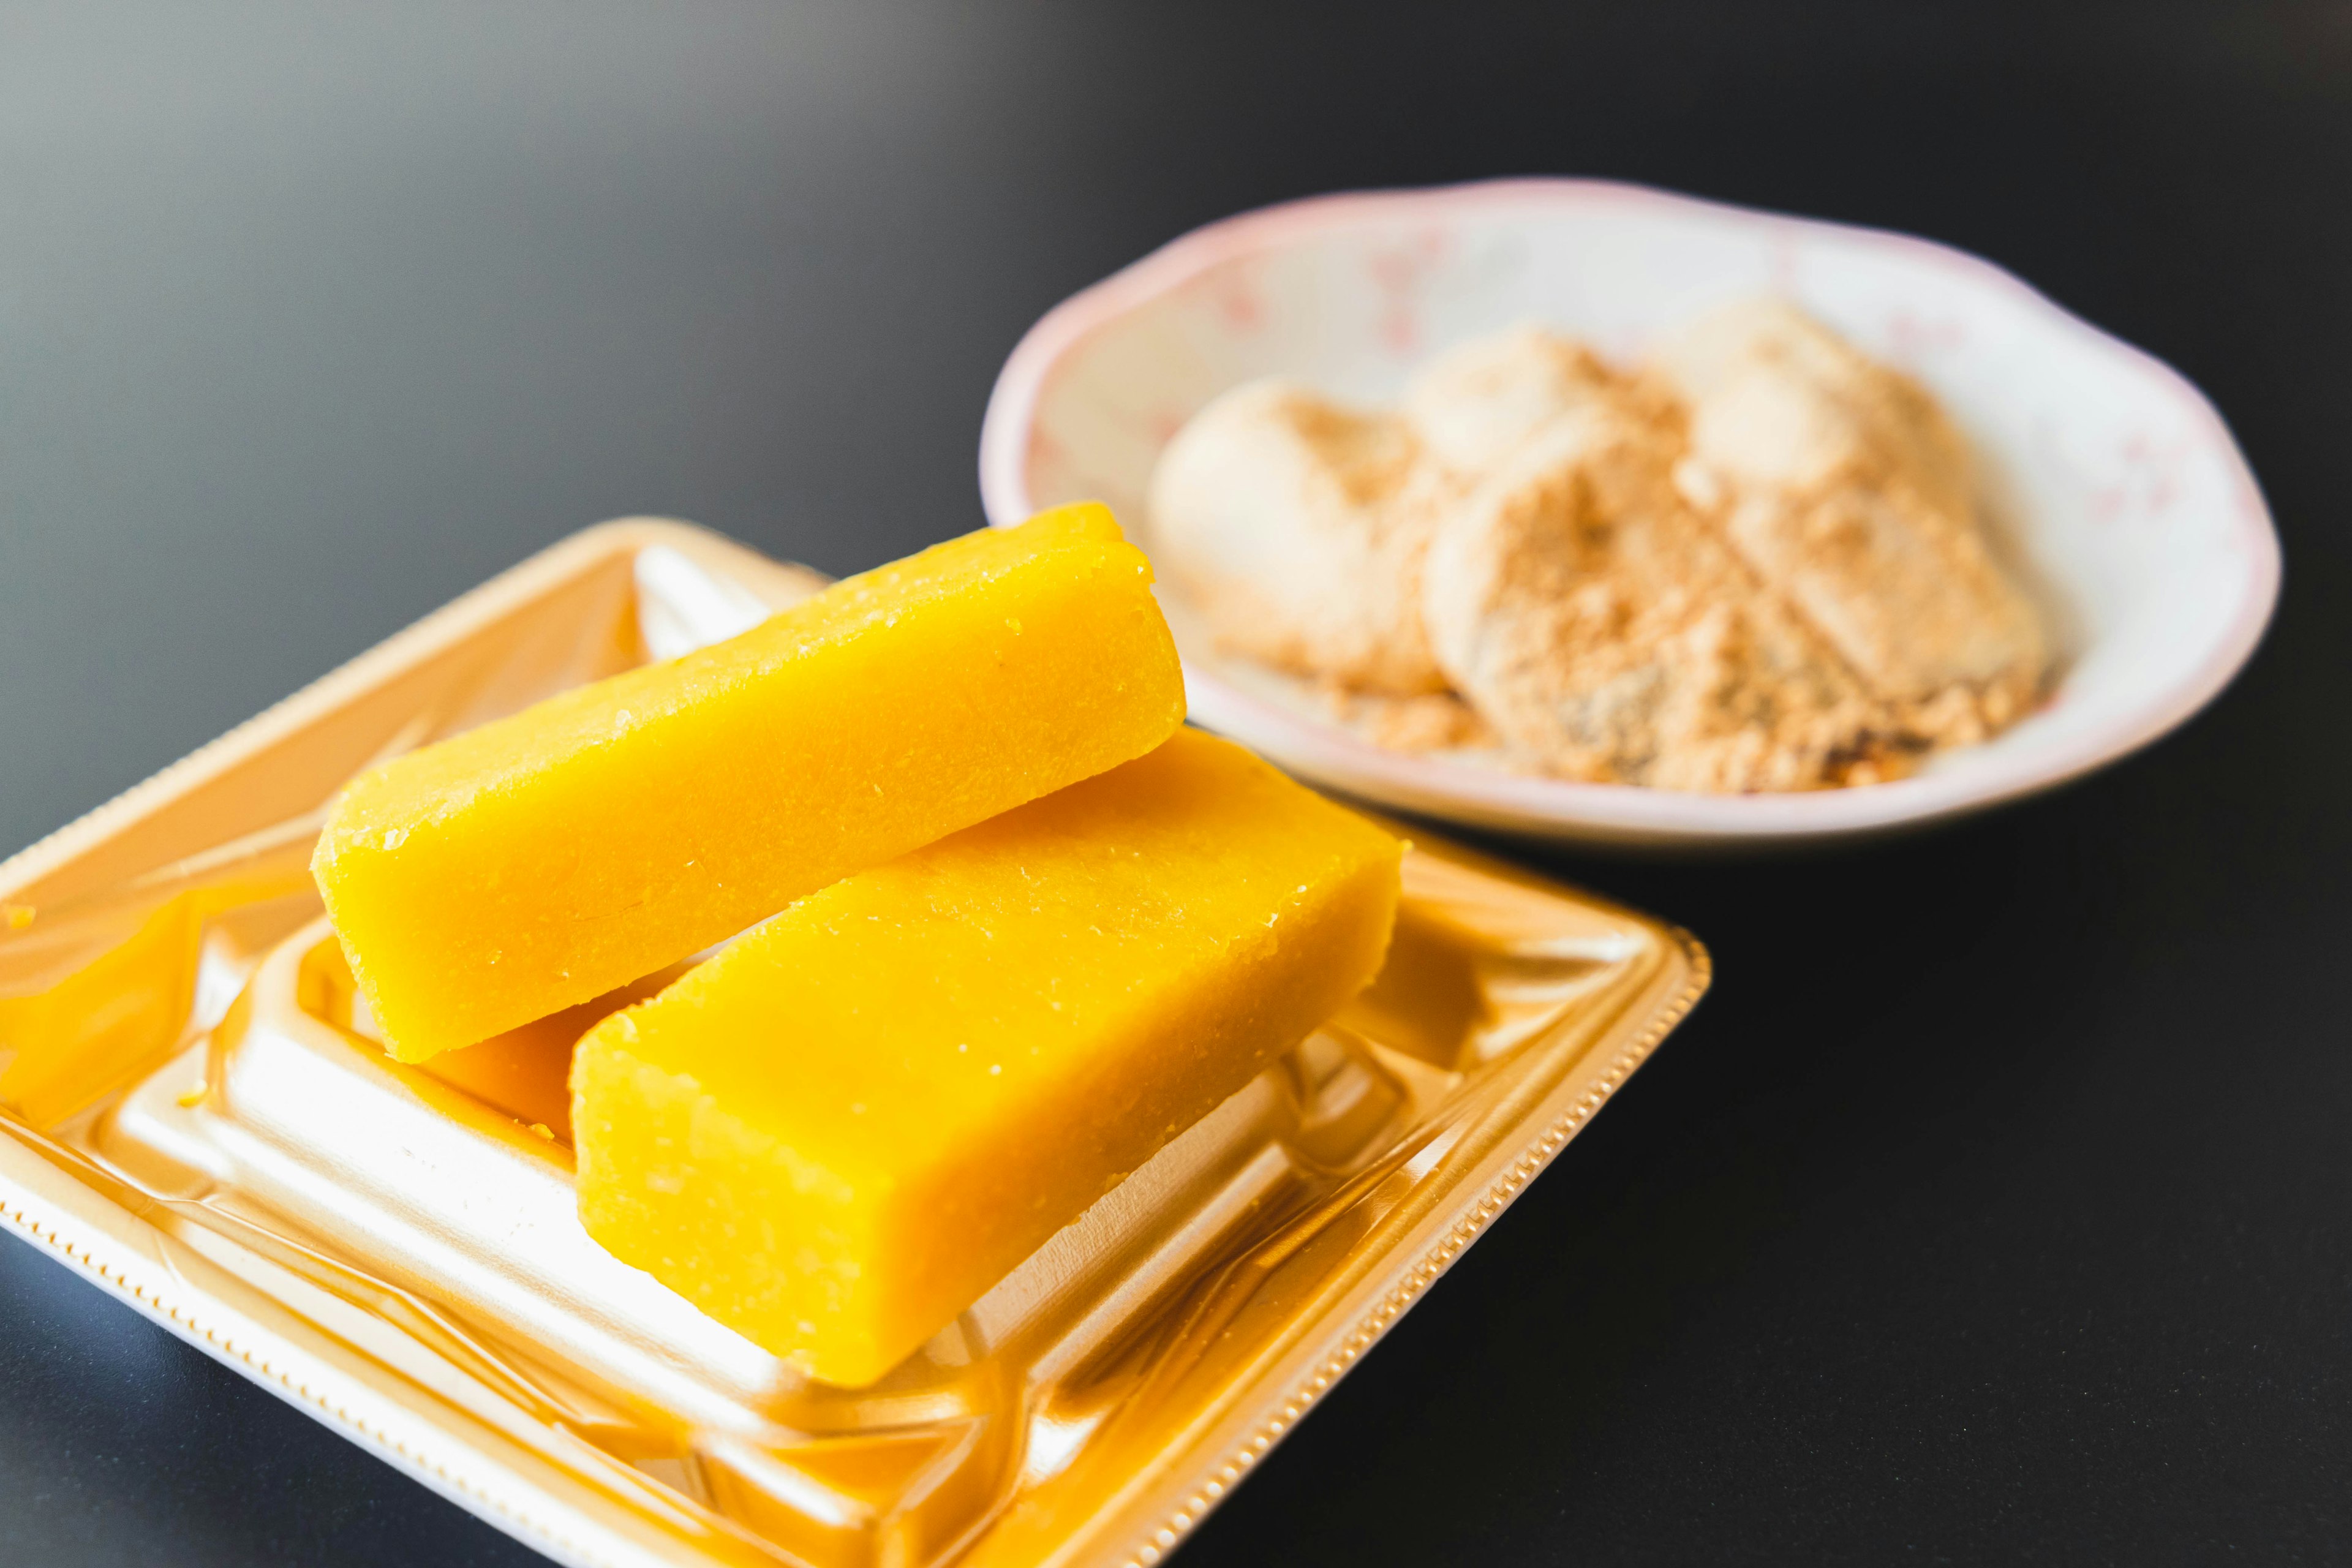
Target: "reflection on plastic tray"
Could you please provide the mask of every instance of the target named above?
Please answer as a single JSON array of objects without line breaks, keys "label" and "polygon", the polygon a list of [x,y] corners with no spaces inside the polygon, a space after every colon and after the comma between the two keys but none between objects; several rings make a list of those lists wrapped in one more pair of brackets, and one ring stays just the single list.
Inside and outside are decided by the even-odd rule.
[{"label": "reflection on plastic tray", "polygon": [[1156,1562],[1432,1281],[1626,1077],[1705,986],[1705,956],[1679,931],[1428,842],[1405,859],[1406,900],[1389,966],[1367,994],[1069,1226],[879,1385],[849,1392],[808,1380],[589,1242],[574,1218],[563,1079],[572,1041],[626,991],[417,1068],[392,1063],[373,1043],[304,869],[320,807],[357,767],[574,683],[737,631],[816,581],[683,525],[640,521],[592,530],[499,579],[0,869],[0,1215],[152,1315],[544,1551],[574,1563],[1023,1563]]}]

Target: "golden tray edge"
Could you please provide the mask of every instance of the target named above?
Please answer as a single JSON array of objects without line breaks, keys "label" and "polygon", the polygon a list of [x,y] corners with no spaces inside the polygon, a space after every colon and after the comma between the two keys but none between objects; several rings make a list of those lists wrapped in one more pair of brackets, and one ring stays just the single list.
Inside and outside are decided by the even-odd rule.
[{"label": "golden tray edge", "polygon": [[[369,1354],[356,1338],[315,1322],[147,1218],[136,1194],[118,1198],[81,1157],[15,1120],[0,1118],[0,1216],[20,1234],[178,1336],[360,1442],[448,1499],[565,1563],[630,1564],[700,1561],[684,1521],[628,1505],[475,1414],[435,1396]],[[1285,1352],[1238,1385],[1224,1412],[1158,1451],[1087,1522],[1024,1557],[994,1525],[962,1553],[971,1563],[1153,1563],[1163,1558],[1443,1273],[1624,1083],[1706,990],[1711,970],[1703,946],[1681,930],[1605,906],[1655,938],[1661,961],[1611,1027],[1541,1099],[1494,1130],[1479,1161],[1437,1192],[1425,1194],[1412,1230],[1364,1266],[1343,1297],[1287,1333]],[[41,897],[79,869],[84,884],[136,858],[140,829],[229,780],[237,769],[452,648],[499,616],[530,606],[599,559],[664,544],[782,603],[806,592],[814,578],[688,524],[633,518],[583,531],[475,589],[1,865],[0,900]],[[1525,874],[1448,846],[1445,857],[1525,882]],[[1603,902],[1557,889],[1556,895],[1601,908]]]},{"label": "golden tray edge", "polygon": [[1660,976],[1653,993],[1657,1004],[1643,1026],[1611,1057],[1596,1051],[1544,1101],[1543,1132],[1531,1143],[1499,1152],[1490,1163],[1498,1168],[1470,1194],[1423,1228],[1435,1237],[1358,1292],[1359,1315],[1323,1337],[1318,1351],[1266,1395],[1259,1411],[1218,1428],[1213,1439],[1162,1453],[1168,1477],[1132,1506],[1087,1533],[1107,1537],[1100,1555],[1056,1557],[1055,1562],[1118,1563],[1123,1568],[1150,1568],[1162,1561],[1444,1274],[1566,1146],[1696,1005],[1711,983],[1711,960],[1702,942],[1680,927],[1666,927],[1681,961],[1679,974]]}]

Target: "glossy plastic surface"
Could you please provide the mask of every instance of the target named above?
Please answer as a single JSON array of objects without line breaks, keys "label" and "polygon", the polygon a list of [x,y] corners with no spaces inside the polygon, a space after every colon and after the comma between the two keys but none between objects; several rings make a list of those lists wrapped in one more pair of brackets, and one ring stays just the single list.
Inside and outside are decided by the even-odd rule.
[{"label": "glossy plastic surface", "polygon": [[0,869],[0,1216],[194,1342],[566,1563],[1148,1563],[1162,1556],[1437,1276],[1604,1101],[1704,989],[1705,954],[1681,932],[1434,843],[1407,856],[1405,908],[1388,969],[1359,1001],[1094,1205],[877,1386],[846,1392],[807,1380],[588,1242],[574,1216],[561,1085],[572,1040],[631,990],[415,1068],[383,1056],[301,871],[323,803],[358,766],[575,682],[721,636],[812,589],[815,579],[681,525],[640,521],[593,530],[506,574]]}]

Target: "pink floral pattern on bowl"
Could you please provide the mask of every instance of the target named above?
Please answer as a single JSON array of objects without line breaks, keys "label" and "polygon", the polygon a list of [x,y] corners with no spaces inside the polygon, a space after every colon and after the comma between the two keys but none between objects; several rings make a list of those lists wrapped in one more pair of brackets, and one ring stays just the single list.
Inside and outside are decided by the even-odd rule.
[{"label": "pink floral pattern on bowl", "polygon": [[1975,444],[1995,526],[2049,606],[2065,658],[2050,700],[1994,742],[1945,755],[1916,777],[1877,786],[1794,795],[1703,796],[1528,777],[1457,756],[1407,756],[1380,750],[1340,724],[1302,685],[1218,652],[1174,584],[1160,590],[1184,658],[1192,715],[1305,777],[1369,800],[1435,816],[1563,840],[1723,846],[1874,833],[1979,809],[2075,778],[2158,738],[2218,694],[2256,647],[2277,596],[2279,544],[2259,489],[2221,419],[2200,393],[2168,366],[2079,320],[1990,263],[1918,238],[1770,215],[1611,183],[1541,179],[1315,198],[1223,220],[1184,237],[1055,308],[1024,336],[998,378],[982,432],[980,477],[987,515],[1001,527],[1065,500],[1107,500],[1149,550],[1141,498],[1157,453],[1194,410],[1234,384],[1279,371],[1357,401],[1390,399],[1427,354],[1528,320],[1556,325],[1622,359],[1715,302],[1762,291],[1782,294],[1933,388]]}]

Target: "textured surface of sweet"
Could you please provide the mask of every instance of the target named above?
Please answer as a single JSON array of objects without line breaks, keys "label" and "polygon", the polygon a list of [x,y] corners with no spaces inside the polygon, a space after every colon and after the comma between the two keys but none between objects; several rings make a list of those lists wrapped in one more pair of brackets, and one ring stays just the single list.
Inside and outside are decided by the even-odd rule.
[{"label": "textured surface of sweet", "polygon": [[1402,400],[1402,411],[1435,461],[1458,476],[1474,477],[1509,457],[1561,415],[1602,402],[1619,408],[1667,440],[1679,425],[1679,411],[1655,392],[1617,374],[1585,344],[1540,327],[1523,325],[1499,334],[1472,341],[1439,356],[1412,377]]},{"label": "textured surface of sweet", "polygon": [[1834,646],[1870,691],[1891,707],[1894,725],[1930,744],[1979,741],[2016,719],[2035,697],[2048,656],[2036,612],[1992,557],[1977,517],[1967,446],[1933,399],[1912,379],[1872,361],[1790,305],[1768,300],[1732,304],[1695,322],[1663,346],[1657,362],[1688,398],[1691,471],[1685,482],[1743,559]]},{"label": "textured surface of sweet", "polygon": [[725,643],[580,689],[385,764],[356,779],[333,807],[312,867],[362,994],[394,1055],[417,1061],[586,1000],[718,942],[816,888],[1152,750],[1182,721],[1181,673],[1144,561],[1100,506],[1045,512],[1020,528],[970,535],[840,584]]},{"label": "textured surface of sweet", "polygon": [[1803,789],[1838,782],[1876,750],[1874,707],[1829,647],[1769,594],[1676,497],[1670,478],[1676,444],[1633,403],[1601,384],[1510,448],[1444,515],[1426,560],[1423,603],[1430,639],[1449,678],[1517,752],[1559,776],[1689,790],[1741,791]]},{"label": "textured surface of sweet", "polygon": [[1966,445],[1927,394],[1906,377],[1876,364],[1785,303],[1761,300],[1721,309],[1672,339],[1652,363],[1622,371],[1576,340],[1532,324],[1459,345],[1418,372],[1394,410],[1347,411],[1287,381],[1254,382],[1217,399],[1174,438],[1153,477],[1156,538],[1227,647],[1317,681],[1329,711],[1362,737],[1394,751],[1477,751],[1489,763],[1578,780],[1724,794],[1814,789],[1900,777],[1934,749],[1984,740],[2022,715],[2038,695],[2049,659],[2035,607],[2004,573],[1982,529]]},{"label": "textured surface of sweet", "polygon": [[1402,694],[1441,691],[1444,683],[1429,654],[1416,604],[1421,564],[1433,512],[1430,483],[1438,477],[1410,422],[1392,414],[1352,411],[1294,383],[1274,378],[1238,387],[1204,408],[1176,436],[1155,469],[1150,490],[1151,542],[1159,561],[1204,605],[1220,645],[1286,669],[1360,689]]},{"label": "textured surface of sweet", "polygon": [[604,1020],[582,1041],[572,1078],[582,1218],[592,1237],[748,1337],[830,1382],[858,1385],[881,1375],[1161,1145],[1231,1095],[1371,979],[1386,949],[1396,907],[1401,845],[1382,830],[1302,789],[1231,743],[1185,730],[1150,755],[823,889],[740,940],[650,1002]]}]

